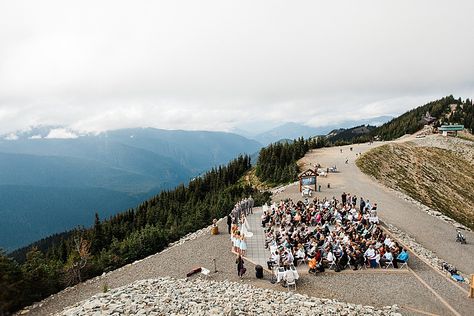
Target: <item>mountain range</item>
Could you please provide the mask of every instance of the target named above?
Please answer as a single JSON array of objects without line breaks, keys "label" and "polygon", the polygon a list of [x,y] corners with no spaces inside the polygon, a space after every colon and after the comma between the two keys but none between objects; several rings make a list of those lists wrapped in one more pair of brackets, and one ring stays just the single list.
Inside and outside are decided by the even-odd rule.
[{"label": "mountain range", "polygon": [[95,211],[104,218],[132,207],[163,190],[172,188],[181,183],[187,183],[190,179],[215,166],[226,163],[241,153],[253,154],[261,148],[260,143],[232,133],[195,131],[165,130],[150,128],[124,129],[95,134],[82,135],[61,127],[46,127],[42,126],[28,131],[9,134],[0,139],[0,247],[9,250],[23,246],[42,237],[81,225],[89,226],[93,223]]},{"label": "mountain range", "polygon": [[[262,145],[287,139],[291,140],[302,136],[306,137],[327,134],[334,126],[315,128],[296,123],[286,123],[256,135],[242,129],[238,131],[254,139],[250,139],[234,133],[172,130],[149,128],[121,129],[96,134],[82,133],[60,126],[41,126],[0,136],[0,233],[0,248],[12,250],[54,233],[58,233],[80,225],[88,226],[92,224],[96,211],[102,219],[132,207],[163,190],[170,189],[181,183],[185,183],[213,167],[226,163],[241,153],[250,154],[254,163]],[[378,122],[387,121],[390,117],[382,117],[363,121]],[[349,126],[357,121],[342,125]]]},{"label": "mountain range", "polygon": [[234,131],[236,133],[255,140],[264,145],[279,141],[283,139],[295,139],[301,137],[307,138],[320,135],[325,135],[336,129],[345,128],[351,128],[355,126],[368,125],[381,125],[386,122],[390,121],[393,117],[389,116],[378,116],[380,117],[358,120],[351,120],[336,124],[331,124],[319,127],[313,127],[300,123],[290,122],[282,124],[260,133],[254,134],[249,130],[248,131],[241,128]]}]

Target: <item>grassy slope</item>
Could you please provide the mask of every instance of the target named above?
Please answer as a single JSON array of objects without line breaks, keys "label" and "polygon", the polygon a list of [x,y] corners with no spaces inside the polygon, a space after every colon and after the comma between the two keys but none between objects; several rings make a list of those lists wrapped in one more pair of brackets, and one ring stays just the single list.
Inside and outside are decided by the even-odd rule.
[{"label": "grassy slope", "polygon": [[474,142],[474,135],[470,133],[463,131],[458,133],[458,137],[464,140],[465,140],[469,141]]},{"label": "grassy slope", "polygon": [[454,152],[442,149],[429,147],[418,147],[410,143],[388,144],[374,149],[362,156],[357,162],[358,167],[365,173],[373,176],[381,182],[390,187],[404,192],[413,198],[469,227],[474,229],[474,190],[474,165],[465,160]]},{"label": "grassy slope", "polygon": [[258,190],[264,191],[268,190],[272,187],[271,186],[263,182],[256,176],[255,171],[255,167],[254,167],[246,173],[239,181],[239,184],[244,185],[249,185]]}]

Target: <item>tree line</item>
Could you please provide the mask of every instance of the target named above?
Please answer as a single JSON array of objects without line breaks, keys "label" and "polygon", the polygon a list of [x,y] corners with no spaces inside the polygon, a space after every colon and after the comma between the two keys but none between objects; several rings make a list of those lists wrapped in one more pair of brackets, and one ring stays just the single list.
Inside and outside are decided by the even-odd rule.
[{"label": "tree line", "polygon": [[[472,100],[467,99],[463,102],[461,98],[456,99],[451,95],[428,103],[406,112],[400,116],[388,122],[373,130],[369,135],[372,137],[377,137],[382,140],[392,140],[400,137],[406,134],[412,134],[420,130],[426,123],[422,121],[422,117],[428,112],[432,117],[436,118],[435,127],[439,127],[441,124],[452,123],[456,123],[463,124],[470,132],[474,131],[474,109]],[[451,105],[455,105],[455,110],[451,114]]]},{"label": "tree line", "polygon": [[297,180],[299,169],[296,162],[303,157],[311,149],[320,148],[330,145],[325,135],[312,138],[306,139],[302,137],[292,141],[286,141],[274,143],[260,150],[259,156],[256,165],[256,174],[259,179],[270,185],[277,185],[291,182]]},{"label": "tree line", "polygon": [[220,218],[228,214],[236,202],[243,197],[252,195],[258,205],[269,200],[270,194],[256,191],[252,187],[236,183],[251,167],[249,156],[240,156],[227,165],[214,168],[205,174],[190,181],[188,185],[181,185],[172,190],[164,191],[134,208],[118,214],[106,220],[101,221],[97,213],[93,227],[87,228],[82,227],[46,238],[30,246],[19,250],[8,256],[4,252],[0,252],[0,315],[6,315],[32,303],[38,301],[67,287],[163,250],[169,243],[177,240],[187,234],[207,226],[211,223],[213,218]]},{"label": "tree line", "polygon": [[[474,109],[473,100],[467,99],[463,102],[461,98],[456,99],[450,95],[411,110],[378,127],[370,126],[359,126],[349,129],[342,129],[326,136],[317,136],[308,139],[300,138],[290,141],[282,141],[272,144],[260,150],[256,166],[256,174],[259,179],[271,186],[289,183],[297,180],[299,171],[297,163],[310,149],[332,146],[338,146],[368,142],[376,139],[385,140],[392,140],[407,134],[411,134],[420,130],[426,123],[421,120],[428,111],[436,120],[433,126],[438,127],[443,124],[452,123],[463,124],[472,133],[474,129]],[[450,106],[455,106],[453,111]]]}]

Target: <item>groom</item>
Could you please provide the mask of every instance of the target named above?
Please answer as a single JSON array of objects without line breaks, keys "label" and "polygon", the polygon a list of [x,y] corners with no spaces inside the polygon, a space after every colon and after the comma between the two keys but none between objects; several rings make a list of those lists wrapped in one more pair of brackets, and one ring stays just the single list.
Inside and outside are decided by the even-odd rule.
[{"label": "groom", "polygon": [[228,214],[227,217],[228,232],[229,234],[231,233],[231,229],[233,221],[232,215],[230,214]]}]

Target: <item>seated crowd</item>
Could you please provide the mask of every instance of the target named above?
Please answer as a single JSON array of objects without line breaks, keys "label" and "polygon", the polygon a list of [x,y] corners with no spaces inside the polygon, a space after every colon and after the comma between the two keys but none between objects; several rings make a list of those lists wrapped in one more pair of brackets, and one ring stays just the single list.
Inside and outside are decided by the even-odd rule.
[{"label": "seated crowd", "polygon": [[343,194],[340,202],[337,198],[308,201],[295,203],[291,200],[282,201],[278,204],[263,207],[262,224],[265,230],[265,247],[271,249],[271,257],[267,263],[269,269],[275,266],[285,266],[296,265],[300,262],[307,262],[311,272],[324,271],[324,268],[334,268],[337,272],[350,267],[355,270],[368,267],[375,268],[393,265],[394,268],[398,268],[399,264],[408,262],[408,253],[382,231],[378,225],[377,204],[371,205],[370,200],[365,201],[361,198],[357,208],[357,197]]}]

